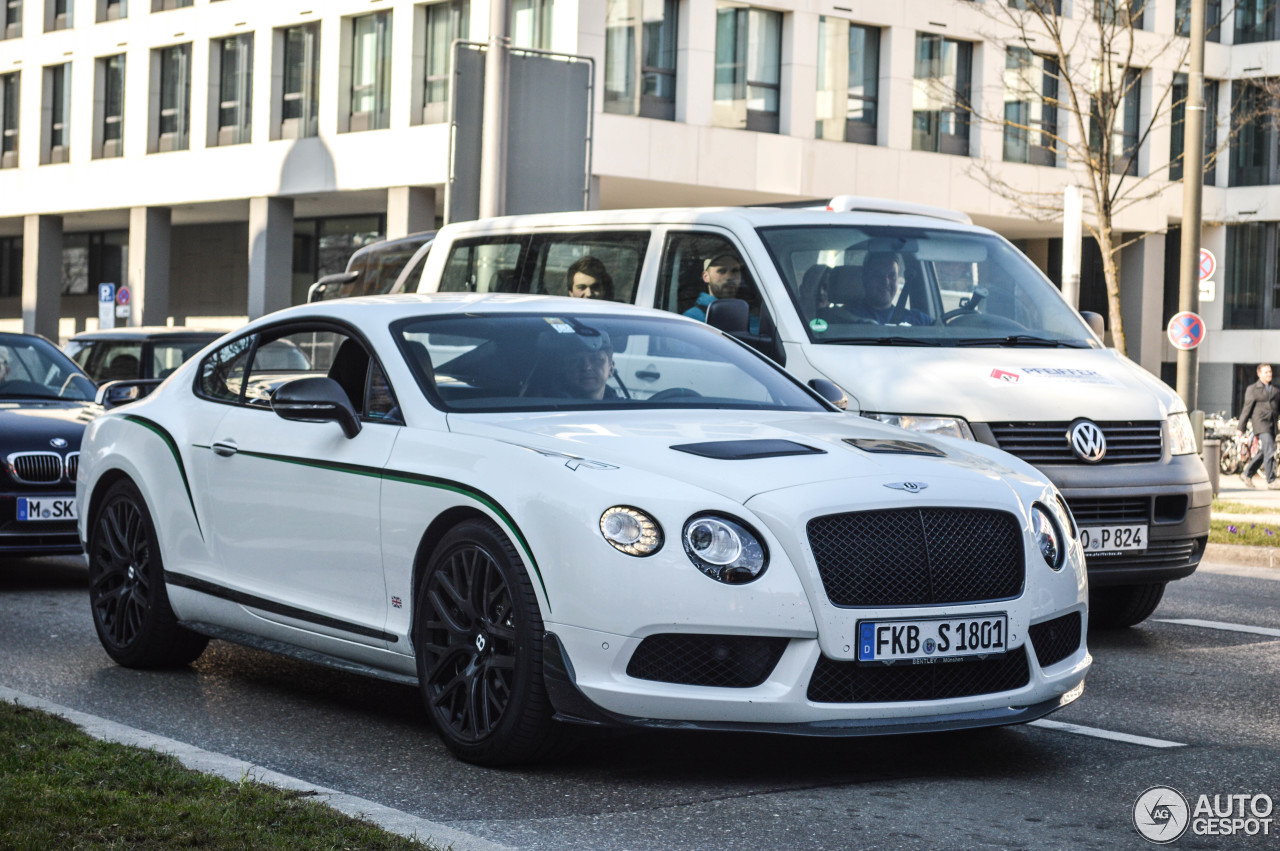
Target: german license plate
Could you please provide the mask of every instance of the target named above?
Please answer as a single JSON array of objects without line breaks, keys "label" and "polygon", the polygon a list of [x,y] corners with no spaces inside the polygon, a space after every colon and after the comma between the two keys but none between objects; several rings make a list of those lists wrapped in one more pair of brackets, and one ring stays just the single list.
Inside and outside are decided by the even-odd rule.
[{"label": "german license plate", "polygon": [[1080,531],[1080,537],[1085,553],[1117,552],[1143,550],[1147,549],[1147,539],[1148,525],[1125,525],[1082,527]]},{"label": "german license plate", "polygon": [[989,615],[927,619],[858,621],[858,662],[929,661],[967,656],[1006,652],[1008,636],[1007,614],[1001,613]]},{"label": "german license plate", "polygon": [[17,521],[22,522],[34,522],[75,520],[78,518],[75,497],[17,497]]}]

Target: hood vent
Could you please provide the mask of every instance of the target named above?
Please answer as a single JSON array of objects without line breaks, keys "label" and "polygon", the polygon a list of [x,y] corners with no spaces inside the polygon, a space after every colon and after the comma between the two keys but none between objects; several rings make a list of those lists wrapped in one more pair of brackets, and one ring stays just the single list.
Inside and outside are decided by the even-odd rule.
[{"label": "hood vent", "polygon": [[725,460],[744,460],[801,455],[826,454],[825,450],[808,446],[787,440],[773,439],[751,439],[753,440],[721,441],[676,445],[669,447],[674,450],[704,457]]},{"label": "hood vent", "polygon": [[864,451],[876,453],[916,455],[939,457],[946,457],[946,453],[939,449],[927,443],[905,440],[854,438],[848,438],[843,441],[854,447]]}]

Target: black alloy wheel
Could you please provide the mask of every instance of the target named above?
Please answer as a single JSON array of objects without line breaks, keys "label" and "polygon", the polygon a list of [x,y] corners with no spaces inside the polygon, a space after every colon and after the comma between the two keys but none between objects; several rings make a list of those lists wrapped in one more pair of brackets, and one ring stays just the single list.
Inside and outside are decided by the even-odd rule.
[{"label": "black alloy wheel", "polygon": [[466,520],[447,533],[437,547],[422,578],[417,597],[415,640],[419,677],[426,708],[444,742],[459,757],[478,764],[500,765],[548,755],[561,739],[542,680],[542,644],[543,624],[531,581],[511,543],[492,523]]},{"label": "black alloy wheel", "polygon": [[95,628],[106,652],[117,662],[127,667],[152,668],[185,665],[197,658],[208,644],[208,639],[180,627],[170,607],[163,579],[163,568],[155,530],[141,493],[131,481],[121,480],[111,487],[103,499],[90,531],[89,552],[90,601]]}]

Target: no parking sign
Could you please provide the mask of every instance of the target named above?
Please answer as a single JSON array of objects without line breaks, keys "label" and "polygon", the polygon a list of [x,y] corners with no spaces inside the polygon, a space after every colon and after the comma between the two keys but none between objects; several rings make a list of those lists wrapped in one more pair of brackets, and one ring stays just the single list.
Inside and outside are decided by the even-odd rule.
[{"label": "no parking sign", "polygon": [[1192,312],[1186,311],[1175,314],[1171,319],[1167,328],[1167,334],[1174,347],[1180,350],[1191,350],[1196,348],[1203,342],[1205,335],[1205,328],[1203,320],[1200,316]]}]

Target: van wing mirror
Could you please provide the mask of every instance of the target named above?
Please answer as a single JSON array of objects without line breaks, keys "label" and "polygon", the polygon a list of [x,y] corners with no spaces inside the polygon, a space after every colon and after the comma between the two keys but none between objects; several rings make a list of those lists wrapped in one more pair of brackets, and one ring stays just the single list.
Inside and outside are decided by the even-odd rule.
[{"label": "van wing mirror", "polygon": [[362,430],[360,420],[345,390],[332,378],[312,376],[293,380],[279,386],[272,394],[270,404],[273,411],[283,419],[300,422],[336,422],[341,426],[346,437],[353,438]]},{"label": "van wing mirror", "polygon": [[161,383],[161,379],[132,379],[111,381],[103,384],[96,389],[95,402],[106,409],[114,408],[143,398]]},{"label": "van wing mirror", "polygon": [[841,410],[847,410],[849,403],[848,397],[844,390],[832,381],[822,378],[814,378],[809,381],[809,386],[827,401]]},{"label": "van wing mirror", "polygon": [[338,297],[342,286],[352,283],[360,276],[357,272],[352,271],[332,274],[324,276],[310,286],[308,291],[307,304],[331,299]]},{"label": "van wing mirror", "polygon": [[719,298],[708,305],[706,321],[708,325],[731,335],[740,335],[748,333],[749,327],[749,306],[745,300],[734,298]]},{"label": "van wing mirror", "polygon": [[1080,311],[1080,314],[1090,328],[1100,340],[1104,340],[1105,330],[1104,318],[1098,313],[1090,311]]}]

